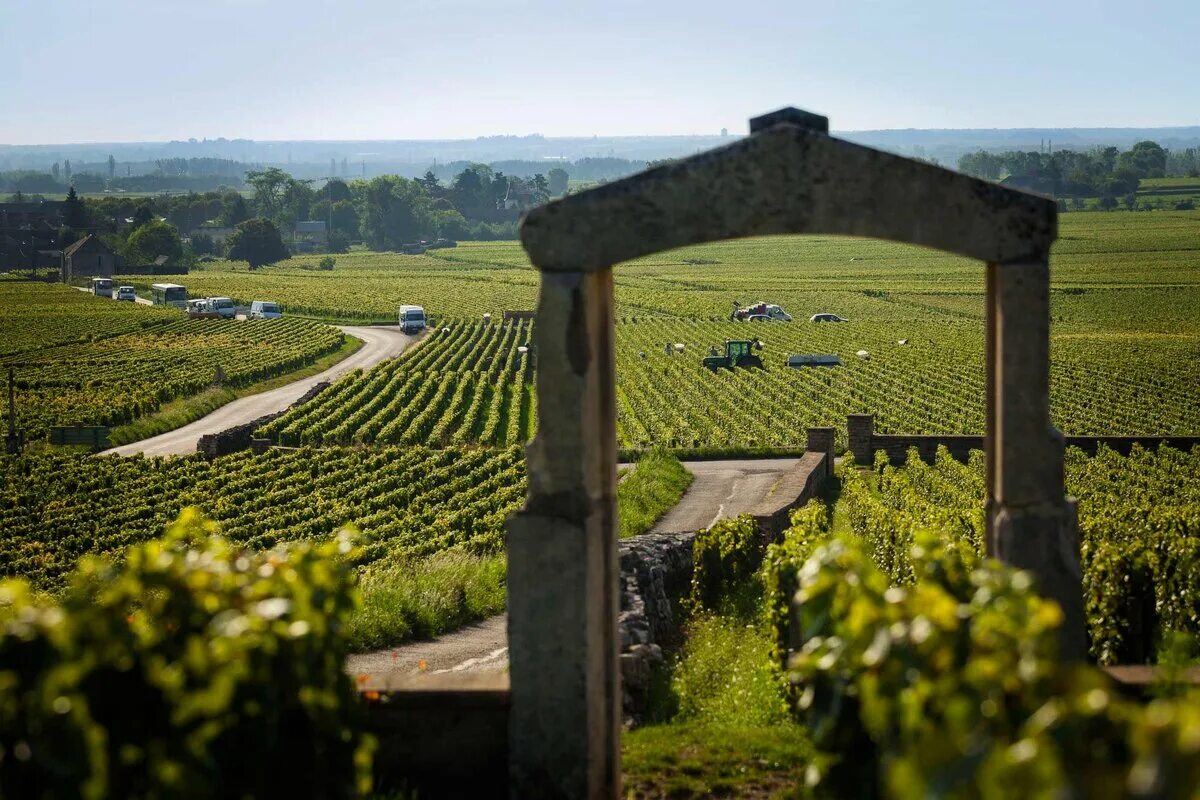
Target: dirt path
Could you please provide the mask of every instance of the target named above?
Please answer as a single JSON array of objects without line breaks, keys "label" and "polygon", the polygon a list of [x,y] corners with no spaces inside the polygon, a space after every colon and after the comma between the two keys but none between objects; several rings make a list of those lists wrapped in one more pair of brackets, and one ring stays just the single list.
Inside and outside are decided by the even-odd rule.
[{"label": "dirt path", "polygon": [[[695,475],[695,479],[678,505],[662,518],[651,532],[670,532],[693,531],[709,526],[717,520],[747,512],[769,493],[782,473],[794,466],[798,458],[685,462],[685,467]],[[460,629],[432,641],[406,643],[393,648],[355,655],[347,659],[346,672],[353,674],[468,672],[472,673],[502,671],[508,667],[506,616],[501,615]]]},{"label": "dirt path", "polygon": [[102,454],[125,455],[140,453],[147,455],[165,455],[193,453],[201,436],[218,432],[285,409],[302,396],[314,385],[323,381],[331,381],[356,368],[366,369],[386,359],[397,357],[422,337],[404,334],[397,326],[338,326],[346,333],[364,341],[363,347],[327,370],[276,389],[240,398],[185,426],[157,436],[105,451]]}]

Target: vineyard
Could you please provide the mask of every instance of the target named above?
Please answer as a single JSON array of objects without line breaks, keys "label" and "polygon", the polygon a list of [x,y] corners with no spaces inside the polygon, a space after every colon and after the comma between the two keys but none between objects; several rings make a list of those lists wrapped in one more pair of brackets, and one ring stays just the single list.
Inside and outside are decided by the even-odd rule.
[{"label": "vineyard", "polygon": [[520,449],[474,450],[387,447],[375,449],[274,450],[257,456],[246,452],[207,461],[198,456],[157,459],[49,455],[0,458],[0,576],[25,576],[42,588],[55,589],[80,556],[89,553],[119,554],[126,546],[158,536],[184,507],[197,506],[220,523],[223,536],[254,549],[269,548],[285,540],[325,540],[345,524],[355,525],[365,538],[364,569],[369,572],[405,558],[425,556],[460,544],[474,551],[491,551],[502,547],[502,520],[521,503],[525,493],[524,462]]},{"label": "vineyard", "polygon": [[[88,342],[50,346],[0,358],[0,370],[10,365],[16,367],[17,409],[20,424],[30,439],[43,438],[51,425],[119,425],[156,411],[162,403],[201,391],[215,382],[218,369],[223,373],[222,385],[237,387],[296,370],[343,345],[344,335],[337,329],[308,320],[290,319],[267,321],[188,320],[171,311],[173,320],[133,333],[124,333]],[[1,407],[7,413],[7,394]]]},{"label": "vineyard", "polygon": [[[764,340],[764,370],[705,370],[699,362],[710,346],[747,334],[746,324],[649,318],[617,325],[618,444],[623,448],[640,450],[657,445],[688,449],[802,446],[807,426],[832,426],[842,438],[847,413],[873,412],[880,432],[927,433],[976,433],[984,428],[984,383],[982,327],[978,321],[945,317],[931,320],[899,319],[830,324],[796,323],[755,327],[751,332]],[[536,421],[530,357],[517,349],[530,341],[531,325],[451,321],[402,358],[344,378],[312,402],[270,423],[260,434],[286,445],[401,443],[506,445],[528,440]],[[1111,336],[1062,337],[1053,353],[1052,401],[1054,418],[1070,434],[1167,434],[1200,431],[1200,367],[1192,339],[1167,337],[1138,347]],[[788,353],[838,353],[842,367],[797,369],[784,366]],[[862,348],[872,355],[867,361],[853,355]]]},{"label": "vineyard", "polygon": [[[955,316],[983,317],[983,267],[979,263],[920,248],[872,240],[826,237],[773,237],[717,243],[660,253],[616,267],[617,316],[621,319],[664,316],[692,319],[725,319],[734,298],[748,303],[764,298],[788,308],[798,318],[830,310],[855,319],[921,318],[932,310]],[[186,283],[193,295],[229,295],[241,304],[266,297],[281,302],[290,312],[325,318],[390,321],[400,303],[417,303],[439,318],[479,318],[484,314],[535,307],[538,279],[517,242],[476,242],[419,256],[365,252],[339,255],[333,272],[317,271],[314,258],[299,256],[253,273],[237,262],[216,262],[190,274]],[[1200,278],[1195,265],[1200,246],[1200,212],[1156,212],[1152,214],[1060,214],[1060,238],[1052,253],[1056,323],[1108,330],[1111,310],[1134,324],[1134,329],[1177,334],[1180,321],[1194,334],[1200,314]]]},{"label": "vineyard", "polygon": [[536,413],[532,383],[533,363],[528,349],[533,323],[493,324],[454,322],[431,333],[431,338],[402,357],[344,377],[312,401],[268,424],[259,433],[287,445],[352,444],[356,443],[454,445],[474,442],[500,446],[522,443],[531,437]]},{"label": "vineyard", "polygon": [[8,279],[0,282],[0,357],[71,343],[85,343],[123,334],[133,333],[165,324],[180,317],[175,311],[161,308],[137,307],[133,304],[107,301],[63,285],[19,281]]},{"label": "vineyard", "polygon": [[[1200,447],[1184,453],[1164,446],[1156,451],[1136,450],[1128,458],[1106,449],[1091,459],[1078,450],[1069,449],[1066,462],[1067,492],[1078,500],[1086,609],[1093,656],[1101,663],[1134,663],[1149,660],[1165,631],[1200,633]],[[911,455],[904,467],[889,467],[881,456],[871,474],[848,469],[840,502],[851,528],[865,539],[876,563],[895,583],[911,583],[914,578],[910,553],[915,533],[925,528],[939,533],[942,540],[982,553],[984,546],[984,476],[982,452],[975,451],[969,464],[955,462],[943,449],[932,466]]]}]

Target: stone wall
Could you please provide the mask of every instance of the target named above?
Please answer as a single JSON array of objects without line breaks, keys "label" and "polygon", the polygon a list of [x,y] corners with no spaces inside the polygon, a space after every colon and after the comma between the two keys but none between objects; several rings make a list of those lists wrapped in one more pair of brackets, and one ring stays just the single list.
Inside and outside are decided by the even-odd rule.
[{"label": "stone wall", "polygon": [[[985,437],[975,435],[951,435],[947,434],[923,435],[878,434],[873,431],[873,416],[869,414],[851,414],[847,419],[849,449],[858,465],[867,467],[873,463],[876,452],[881,450],[886,453],[890,463],[897,466],[903,464],[910,448],[916,448],[923,461],[932,462],[939,447],[945,447],[953,458],[964,462],[968,460],[970,451],[985,449]],[[1066,447],[1076,447],[1093,456],[1102,445],[1125,455],[1129,454],[1135,444],[1150,450],[1163,445],[1185,450],[1200,444],[1200,436],[1065,436]]]},{"label": "stone wall", "polygon": [[[681,625],[686,615],[682,605],[690,592],[693,570],[693,545],[696,533],[652,533],[621,540],[618,544],[620,583],[620,608],[618,622],[624,717],[628,724],[640,721],[647,709],[653,672],[663,663],[664,651],[681,643]],[[819,492],[823,481],[832,473],[833,428],[808,430],[809,450],[792,469],[780,477],[767,498],[752,512],[764,547],[777,539],[788,524],[791,511],[805,503]]]},{"label": "stone wall", "polygon": [[620,609],[618,620],[624,715],[627,721],[639,721],[646,709],[652,673],[663,663],[663,648],[675,647],[680,641],[680,626],[685,615],[681,606],[689,592],[693,573],[692,547],[696,533],[643,534],[620,541],[618,545],[620,572]]},{"label": "stone wall", "polygon": [[251,447],[254,431],[266,424],[282,416],[292,409],[305,404],[330,385],[329,381],[323,381],[316,384],[295,402],[285,410],[260,417],[250,422],[229,428],[214,434],[207,434],[201,437],[197,444],[197,450],[209,458],[230,454]]}]

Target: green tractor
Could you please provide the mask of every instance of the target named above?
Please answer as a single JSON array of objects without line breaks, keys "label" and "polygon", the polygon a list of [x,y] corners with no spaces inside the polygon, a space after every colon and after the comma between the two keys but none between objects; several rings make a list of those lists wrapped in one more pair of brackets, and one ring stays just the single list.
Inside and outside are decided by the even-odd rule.
[{"label": "green tractor", "polygon": [[719,368],[748,367],[763,368],[763,363],[760,357],[754,354],[754,348],[760,351],[764,348],[762,342],[758,340],[725,340],[725,355],[718,355],[716,347],[711,348],[710,355],[703,359],[703,366],[715,371]]}]

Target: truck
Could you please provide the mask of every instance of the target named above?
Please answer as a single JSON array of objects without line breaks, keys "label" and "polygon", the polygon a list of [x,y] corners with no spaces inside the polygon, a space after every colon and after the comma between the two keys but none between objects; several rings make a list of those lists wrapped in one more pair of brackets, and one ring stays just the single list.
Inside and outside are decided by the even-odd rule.
[{"label": "truck", "polygon": [[398,323],[403,332],[407,334],[411,334],[419,332],[425,329],[427,325],[427,321],[423,307],[415,305],[400,305],[398,312]]},{"label": "truck", "polygon": [[790,322],[793,318],[778,305],[761,301],[742,308],[736,299],[733,303],[733,309],[729,319],[736,321],[777,321]]}]

